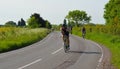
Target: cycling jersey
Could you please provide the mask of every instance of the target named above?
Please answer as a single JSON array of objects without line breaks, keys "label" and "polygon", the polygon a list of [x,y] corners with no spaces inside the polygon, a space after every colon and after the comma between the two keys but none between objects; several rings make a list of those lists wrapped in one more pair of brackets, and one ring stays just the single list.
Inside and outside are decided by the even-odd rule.
[{"label": "cycling jersey", "polygon": [[68,32],[66,27],[62,27],[62,34],[68,36],[69,36],[69,30]]}]

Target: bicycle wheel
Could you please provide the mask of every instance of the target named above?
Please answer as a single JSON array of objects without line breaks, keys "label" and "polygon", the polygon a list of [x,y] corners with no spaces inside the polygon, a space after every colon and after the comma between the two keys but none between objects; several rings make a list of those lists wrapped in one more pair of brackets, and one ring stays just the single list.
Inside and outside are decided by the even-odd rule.
[{"label": "bicycle wheel", "polygon": [[83,32],[82,37],[85,38],[85,33],[84,34]]},{"label": "bicycle wheel", "polygon": [[68,39],[66,35],[64,38],[64,50],[66,54],[69,50],[70,49]]}]

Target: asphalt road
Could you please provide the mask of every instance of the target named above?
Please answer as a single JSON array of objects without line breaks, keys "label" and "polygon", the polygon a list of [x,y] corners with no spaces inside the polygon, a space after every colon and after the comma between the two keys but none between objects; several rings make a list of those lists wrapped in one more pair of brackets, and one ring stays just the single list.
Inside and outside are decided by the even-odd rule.
[{"label": "asphalt road", "polygon": [[97,69],[98,65],[99,67],[99,62],[101,61],[102,57],[102,51],[98,44],[97,44],[93,42],[73,35],[70,35],[70,48],[71,48],[69,52],[67,53],[65,53],[63,47],[63,43],[61,35],[59,32],[51,32],[47,37],[42,40],[27,47],[9,52],[0,54],[0,69]]}]

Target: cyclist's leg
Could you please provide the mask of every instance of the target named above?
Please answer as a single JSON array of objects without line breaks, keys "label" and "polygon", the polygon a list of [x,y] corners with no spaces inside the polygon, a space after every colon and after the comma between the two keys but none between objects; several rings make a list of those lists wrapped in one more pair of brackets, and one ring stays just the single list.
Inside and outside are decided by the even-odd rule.
[{"label": "cyclist's leg", "polygon": [[67,39],[68,39],[68,45],[70,45],[69,35]]},{"label": "cyclist's leg", "polygon": [[84,33],[82,33],[82,37],[84,38]]},{"label": "cyclist's leg", "polygon": [[66,37],[67,36],[63,35],[63,39],[64,47],[66,44]]},{"label": "cyclist's leg", "polygon": [[68,35],[68,48],[70,51],[70,40]]},{"label": "cyclist's leg", "polygon": [[63,40],[64,44],[66,40],[66,36],[64,35],[63,35]]},{"label": "cyclist's leg", "polygon": [[82,33],[82,37],[84,38],[85,37],[85,33],[83,31]]},{"label": "cyclist's leg", "polygon": [[70,40],[69,42],[69,36],[67,36],[67,50],[71,49],[70,48],[70,42],[69,44]]},{"label": "cyclist's leg", "polygon": [[64,42],[64,51],[67,52],[67,38],[65,34],[63,38]]}]

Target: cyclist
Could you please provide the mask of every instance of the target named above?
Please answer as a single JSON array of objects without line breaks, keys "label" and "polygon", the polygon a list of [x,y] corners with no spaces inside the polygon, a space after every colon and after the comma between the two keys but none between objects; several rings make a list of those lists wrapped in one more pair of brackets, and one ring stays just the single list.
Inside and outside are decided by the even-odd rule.
[{"label": "cyclist", "polygon": [[64,23],[61,28],[61,32],[63,36],[63,40],[65,44],[65,39],[67,44],[67,49],[71,49],[68,47],[70,46],[69,43],[69,28],[67,26],[65,20]]},{"label": "cyclist", "polygon": [[86,30],[86,28],[84,26],[82,29],[82,37],[85,38]]}]

